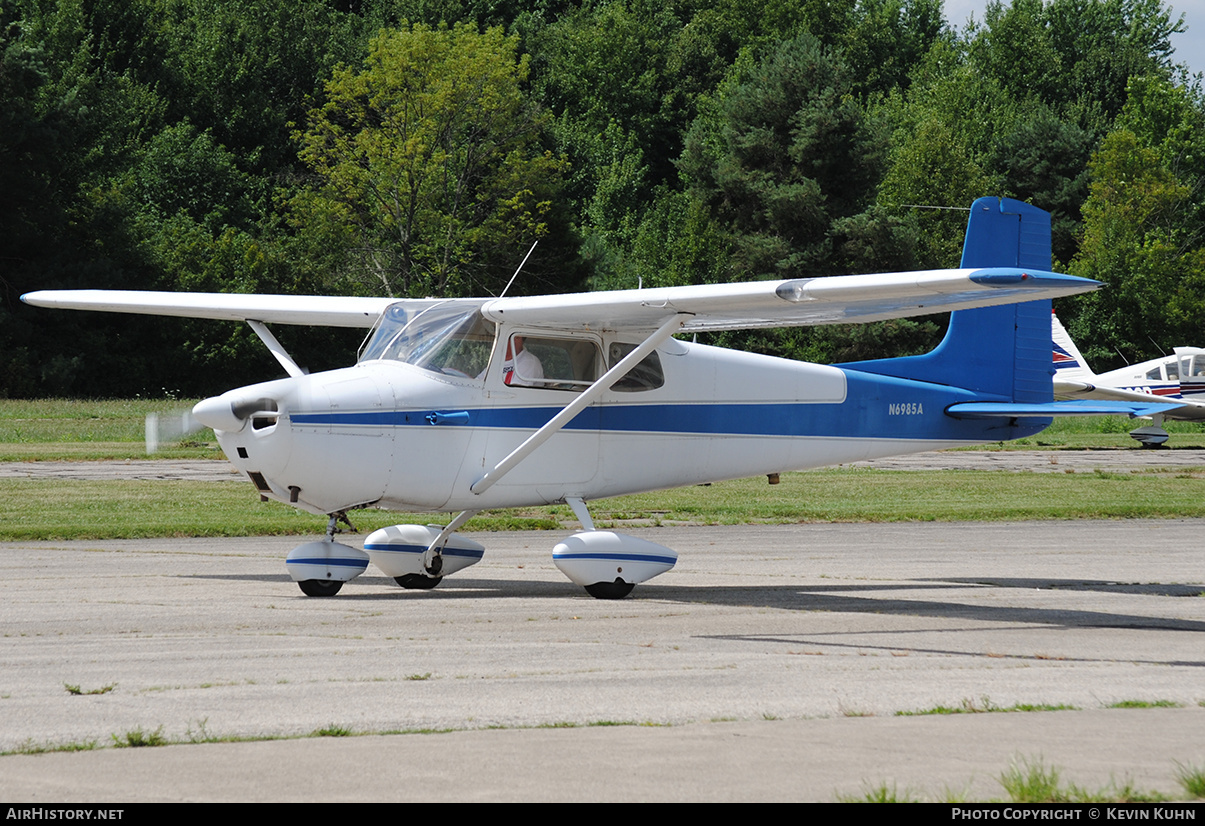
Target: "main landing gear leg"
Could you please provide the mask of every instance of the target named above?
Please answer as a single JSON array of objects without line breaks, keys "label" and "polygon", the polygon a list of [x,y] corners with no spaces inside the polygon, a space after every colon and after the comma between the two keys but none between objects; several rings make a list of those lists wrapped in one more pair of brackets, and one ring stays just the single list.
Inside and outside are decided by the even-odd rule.
[{"label": "main landing gear leg", "polygon": [[[628,583],[618,577],[612,582],[597,582],[584,586],[587,593],[596,599],[611,600],[621,599],[629,595],[635,587],[635,583]],[[566,500],[585,530],[594,531],[595,527],[584,500],[574,497]]]},{"label": "main landing gear leg", "polygon": [[[621,599],[629,595],[635,587],[635,583],[626,582],[618,577],[612,582],[601,581],[584,586],[587,593],[596,599],[611,600]],[[581,524],[586,531],[594,531],[595,527],[584,500],[574,497],[566,500]]]},{"label": "main landing gear leg", "polygon": [[1141,443],[1142,448],[1150,448],[1157,449],[1163,447],[1169,436],[1168,432],[1163,428],[1163,415],[1156,414],[1151,417],[1151,424],[1130,431],[1129,435]]},{"label": "main landing gear leg", "polygon": [[[612,582],[603,581],[590,584],[584,586],[587,593],[596,599],[611,600],[621,599],[629,595],[635,587],[635,583],[626,582],[619,576]],[[594,531],[595,527],[584,500],[576,497],[565,499],[586,531]]]},{"label": "main landing gear leg", "polygon": [[403,588],[429,590],[441,583],[444,559],[443,553],[448,537],[472,518],[479,510],[464,510],[453,519],[428,546],[423,558],[423,567],[426,574],[411,574],[395,577],[395,581]]},{"label": "main landing gear leg", "polygon": [[566,501],[583,527],[584,531],[569,538],[554,549],[554,563],[574,582],[583,586],[588,594],[597,599],[612,600],[622,599],[630,594],[637,583],[668,569],[673,563],[650,572],[641,563],[647,552],[645,545],[672,554],[668,549],[615,533],[597,531],[584,500],[579,497],[566,497]]}]

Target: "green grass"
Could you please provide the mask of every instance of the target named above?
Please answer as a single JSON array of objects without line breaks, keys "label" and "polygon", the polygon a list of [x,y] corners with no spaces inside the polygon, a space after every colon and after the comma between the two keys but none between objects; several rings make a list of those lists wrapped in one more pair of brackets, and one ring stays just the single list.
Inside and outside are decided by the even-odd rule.
[{"label": "green grass", "polygon": [[[1160,792],[1138,789],[1130,779],[1119,784],[1115,781],[1100,789],[1094,790],[1063,782],[1060,768],[1046,764],[1041,758],[1022,758],[1014,760],[998,778],[1009,802],[1035,804],[1072,803],[1146,803],[1163,802],[1173,799]],[[926,798],[921,793],[908,790],[899,793],[895,784],[883,782],[876,785],[864,782],[862,793],[853,795],[837,793],[836,802],[861,803],[923,802]],[[1205,783],[1199,770],[1190,767],[1186,773],[1182,764],[1176,763],[1180,770],[1177,774],[1177,781],[1192,798],[1199,799],[1201,795],[1193,793],[1190,783],[1199,781]],[[970,802],[966,793],[953,793],[948,789],[933,802],[960,803]]]},{"label": "green grass", "polygon": [[[1177,518],[1205,516],[1205,471],[1166,473],[1102,474],[1007,473],[996,471],[892,471],[842,468],[782,475],[782,484],[771,486],[761,477],[596,501],[590,507],[599,528],[629,525],[932,521],[986,521],[1152,517]],[[321,534],[327,521],[277,502],[261,502],[251,483],[224,482],[40,479],[0,479],[0,540],[137,538],[142,537]],[[558,529],[577,524],[567,506],[484,511],[464,526],[466,531]],[[350,514],[361,534],[396,523],[444,521],[447,516],[364,510]]]},{"label": "green grass", "polygon": [[99,741],[95,739],[59,743],[45,742],[38,743],[30,738],[20,744],[10,752],[5,752],[1,754],[18,754],[33,755],[60,752],[67,752],[90,751],[100,748]]},{"label": "green grass", "polygon": [[[215,733],[208,728],[208,717],[188,722],[184,737],[171,737],[163,733],[163,726],[148,732],[139,727],[126,732],[110,734],[112,748],[155,747],[172,745],[257,742],[332,737],[391,736],[440,734],[477,730],[495,730],[554,729],[588,727],[671,727],[668,723],[612,720],[608,719],[580,723],[567,721],[527,726],[494,725],[480,729],[458,728],[419,728],[368,730],[359,730],[333,723],[302,734],[263,733],[247,735]],[[0,756],[95,750],[104,748],[97,739],[60,742],[37,742],[30,738],[8,751],[0,751]]]},{"label": "green grass", "polygon": [[353,730],[347,727],[333,724],[317,729],[312,732],[311,736],[316,737],[350,737],[356,734]]},{"label": "green grass", "polygon": [[1190,799],[1198,800],[1205,799],[1205,768],[1199,767],[1193,764],[1182,764],[1176,761],[1177,771],[1176,770],[1177,781]]},{"label": "green grass", "polygon": [[[1128,780],[1120,785],[1113,782],[1097,792],[1062,782],[1060,768],[1047,765],[1041,758],[1017,757],[998,779],[1010,801],[1020,803],[1089,803],[1160,802],[1172,799],[1160,792],[1139,790]],[[374,731],[359,731],[334,723],[300,735],[268,734],[246,735],[220,735],[208,730],[208,718],[190,722],[183,739],[165,736],[162,725],[152,732],[139,728],[109,735],[114,748],[154,747],[184,744],[250,742],[327,737],[387,736],[449,733],[466,729],[405,729]],[[922,792],[907,789],[900,791],[894,782],[864,783],[862,794],[836,794],[837,802],[854,803],[864,802],[877,803],[922,802],[927,799]],[[58,743],[37,743],[31,739],[0,755],[33,755],[54,752],[84,751],[102,748],[96,739]],[[1189,800],[1205,799],[1205,770],[1193,764],[1175,761],[1175,779]],[[584,727],[649,726],[660,727],[667,724],[605,719],[586,722],[562,721],[514,728],[549,729],[570,729]],[[1052,710],[1064,706],[1024,705],[997,707],[984,698],[979,702],[963,701],[958,712],[935,711],[920,713],[958,713],[993,711]],[[933,801],[951,803],[973,802],[966,791],[951,791],[948,787]],[[726,722],[736,718],[716,718],[711,722]],[[490,726],[489,729],[507,729],[511,726]]]},{"label": "green grass", "polygon": [[[1068,417],[1056,419],[1052,425],[1037,435],[1017,440],[990,445],[988,449],[1139,449],[1137,442],[1128,435],[1129,431],[1148,423],[1144,420],[1137,420],[1119,416],[1102,416],[1098,417]],[[1205,448],[1205,424],[1198,422],[1166,421],[1163,426],[1171,436],[1166,446],[1174,449]]]},{"label": "green grass", "polygon": [[760,522],[943,521],[1205,516],[1205,471],[1169,474],[1099,474],[1003,473],[995,471],[890,471],[854,468],[840,468],[782,475],[782,483],[771,487],[762,478],[720,483],[704,488],[681,488],[590,503],[596,523],[635,517],[661,523],[680,521],[713,524]]},{"label": "green grass", "polygon": [[171,744],[170,740],[164,736],[162,726],[152,731],[145,731],[140,727],[131,730],[120,734],[112,734],[111,738],[117,748],[157,747]]},{"label": "green grass", "polygon": [[1011,706],[997,706],[986,696],[977,701],[966,697],[958,706],[949,706],[939,705],[926,709],[910,711],[897,711],[894,716],[918,716],[986,713],[1005,713],[1079,710],[1074,706],[1063,704],[1037,704],[1017,703]]},{"label": "green grass", "polygon": [[1033,760],[1022,758],[1014,761],[998,779],[1012,802],[1037,804],[1060,803],[1134,803],[1167,801],[1168,797],[1158,792],[1139,790],[1129,779],[1120,785],[1114,782],[1099,790],[1090,790],[1071,784],[1064,785],[1060,779],[1060,770],[1056,767],[1048,766],[1039,758]]},{"label": "green grass", "polygon": [[1042,760],[1015,760],[1000,777],[999,781],[1012,802],[1033,803],[1068,802],[1067,792],[1060,787],[1060,771],[1054,767],[1047,767]]},{"label": "green grass", "polygon": [[[145,458],[145,416],[152,412],[163,414],[190,409],[196,401],[168,399],[82,400],[58,399],[28,400],[0,400],[0,461],[57,460],[88,460]],[[163,446],[155,458],[218,458],[222,456],[211,430],[204,430],[183,441]]]},{"label": "green grass", "polygon": [[64,684],[65,689],[69,694],[77,696],[102,695],[111,692],[118,686],[115,682],[95,689],[82,689],[80,685],[68,684]]},{"label": "green grass", "polygon": [[837,794],[837,802],[846,803],[909,803],[922,802],[915,794],[906,789],[902,792],[898,790],[896,784],[883,782],[877,785],[869,784],[864,784],[864,789],[861,795],[851,795]]},{"label": "green grass", "polygon": [[[893,471],[841,468],[782,475],[782,484],[770,486],[760,477],[591,502],[591,509],[599,528],[629,525],[1004,520],[1205,516],[1205,468],[1146,473],[1004,473],[996,471]],[[219,482],[41,479],[0,479],[0,540],[133,538],[187,536],[301,535],[322,533],[326,521],[275,502],[262,503],[250,483]],[[192,402],[164,399],[101,401],[47,400],[0,400],[0,461],[51,459],[143,458],[143,421],[146,413],[186,409]],[[467,531],[559,529],[577,524],[568,506],[484,511],[466,525]],[[1090,418],[1061,420],[1040,437],[1070,445],[1138,449],[1124,433],[1131,423]],[[361,533],[396,523],[443,521],[441,514],[394,514],[372,510],[351,514]],[[1174,446],[1205,445],[1205,425],[1169,422]],[[201,441],[182,444],[156,455],[173,458],[221,457],[214,444]],[[195,438],[213,440],[211,432]]]}]

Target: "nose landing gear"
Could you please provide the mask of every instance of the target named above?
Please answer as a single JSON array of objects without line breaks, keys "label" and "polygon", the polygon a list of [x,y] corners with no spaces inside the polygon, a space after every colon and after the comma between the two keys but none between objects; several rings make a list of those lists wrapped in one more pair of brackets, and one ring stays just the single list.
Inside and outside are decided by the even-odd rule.
[{"label": "nose landing gear", "polygon": [[341,589],[343,582],[338,580],[318,580],[304,580],[298,582],[299,587],[306,596],[315,597],[328,597],[335,596]]},{"label": "nose landing gear", "polygon": [[325,539],[304,544],[291,550],[286,559],[286,566],[291,576],[305,595],[312,597],[333,597],[339,592],[343,584],[363,573],[369,561],[369,555],[363,551],[335,542],[333,537],[337,531],[337,523],[341,520],[354,530],[345,513],[331,515]]}]

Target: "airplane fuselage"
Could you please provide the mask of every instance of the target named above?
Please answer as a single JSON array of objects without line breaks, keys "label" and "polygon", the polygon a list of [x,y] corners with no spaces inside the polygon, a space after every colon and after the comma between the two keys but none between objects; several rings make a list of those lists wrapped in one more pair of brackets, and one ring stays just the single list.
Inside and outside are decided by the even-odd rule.
[{"label": "airplane fuselage", "polygon": [[[1143,392],[1166,398],[1200,402],[1205,401],[1205,348],[1177,347],[1175,354],[1120,368],[1095,377],[1092,382],[1099,386],[1110,387],[1137,392]],[[1168,418],[1177,418],[1173,414]]]},{"label": "airplane fuselage", "polygon": [[[564,407],[581,387],[548,379],[537,386],[506,385],[501,367],[507,335],[498,335],[489,368],[479,377],[455,375],[389,359],[367,360],[349,368],[241,388],[218,397],[230,406],[257,410],[216,435],[231,461],[266,495],[315,513],[328,514],[366,505],[399,510],[447,511],[546,504],[576,497],[587,500],[644,491],[830,465],[918,451],[1016,438],[1037,432],[1043,425],[1006,420],[964,421],[944,414],[951,403],[983,399],[967,390],[671,340],[657,349],[650,380],[618,383],[496,485],[477,495],[469,487]],[[619,342],[582,334],[570,340],[600,361]]]}]

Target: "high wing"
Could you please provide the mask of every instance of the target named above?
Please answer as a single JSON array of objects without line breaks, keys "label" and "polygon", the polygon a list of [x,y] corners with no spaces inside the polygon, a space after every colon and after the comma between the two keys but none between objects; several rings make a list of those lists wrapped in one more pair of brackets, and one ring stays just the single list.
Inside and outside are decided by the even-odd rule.
[{"label": "high wing", "polygon": [[[1041,270],[1010,268],[978,268],[826,277],[495,299],[449,299],[467,306],[477,305],[488,319],[540,328],[652,332],[673,315],[687,314],[682,332],[865,322],[1065,296],[1096,289],[1100,282]],[[379,298],[78,290],[32,292],[21,297],[26,304],[43,307],[291,324],[371,328],[387,307],[400,301],[415,308],[440,302],[436,299],[406,300]]]},{"label": "high wing", "polygon": [[683,313],[691,316],[681,331],[686,332],[867,322],[1062,296],[1096,289],[1099,282],[1051,272],[1013,268],[979,268],[842,276],[675,287],[494,300],[486,302],[481,311],[488,318],[535,327],[651,331],[672,314]]},{"label": "high wing", "polygon": [[397,300],[388,298],[237,294],[103,290],[34,291],[20,297],[24,303],[47,308],[100,311],[221,320],[251,320],[269,323],[359,328],[372,328],[382,312]]}]

